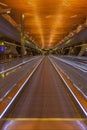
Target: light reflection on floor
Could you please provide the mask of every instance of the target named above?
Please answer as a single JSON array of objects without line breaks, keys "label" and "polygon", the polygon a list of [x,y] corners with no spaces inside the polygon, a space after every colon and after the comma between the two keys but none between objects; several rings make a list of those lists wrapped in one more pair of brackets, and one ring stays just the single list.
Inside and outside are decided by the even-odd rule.
[{"label": "light reflection on floor", "polygon": [[54,119],[50,118],[52,119],[43,118],[39,119],[39,118],[34,119],[36,118],[31,119],[33,118],[29,119],[21,119],[7,120],[5,124],[3,125],[2,130],[87,130],[87,124],[84,123],[84,120],[86,119],[81,120],[83,119],[80,120],[70,119],[60,119],[56,118]]}]

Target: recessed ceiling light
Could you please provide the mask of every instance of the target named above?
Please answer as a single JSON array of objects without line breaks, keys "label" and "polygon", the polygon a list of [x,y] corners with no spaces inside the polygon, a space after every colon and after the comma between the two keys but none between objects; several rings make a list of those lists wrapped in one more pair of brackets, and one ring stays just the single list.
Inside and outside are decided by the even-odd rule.
[{"label": "recessed ceiling light", "polygon": [[23,13],[22,16],[23,20],[25,16]]},{"label": "recessed ceiling light", "polygon": [[2,9],[0,12],[0,14],[6,14],[7,12],[7,14],[11,13],[11,9],[9,8],[7,9]]},{"label": "recessed ceiling light", "polygon": [[0,1],[0,5],[5,6],[7,7],[8,5],[1,2]]},{"label": "recessed ceiling light", "polygon": [[9,11],[8,9],[7,14],[11,13],[10,9]]}]

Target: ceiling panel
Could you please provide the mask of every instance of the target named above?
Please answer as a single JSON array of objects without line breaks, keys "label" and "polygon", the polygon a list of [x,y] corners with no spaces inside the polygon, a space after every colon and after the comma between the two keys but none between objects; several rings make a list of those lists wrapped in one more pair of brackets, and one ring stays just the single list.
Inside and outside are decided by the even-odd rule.
[{"label": "ceiling panel", "polygon": [[36,44],[40,45],[41,48],[50,48],[58,44],[68,33],[77,27],[77,25],[81,24],[85,19],[87,16],[87,0],[49,0],[11,0],[0,0],[0,6],[4,7],[2,8],[6,8],[10,7],[12,10],[11,14],[10,15],[18,24],[19,26],[21,22],[21,13],[23,13],[25,15],[24,20],[24,32],[28,34],[30,38],[32,35],[32,38]]}]

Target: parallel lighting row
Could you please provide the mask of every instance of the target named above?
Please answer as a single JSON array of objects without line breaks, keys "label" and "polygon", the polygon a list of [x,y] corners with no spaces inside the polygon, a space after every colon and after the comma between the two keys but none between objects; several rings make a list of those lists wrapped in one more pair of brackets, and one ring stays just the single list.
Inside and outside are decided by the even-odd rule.
[{"label": "parallel lighting row", "polygon": [[76,34],[80,32],[81,30],[85,28],[86,25],[87,27],[87,23],[86,22],[83,24],[79,25],[76,29],[71,32],[66,36],[65,35],[64,39],[63,39],[58,43],[61,44],[62,44],[62,43],[67,41],[68,40]]},{"label": "parallel lighting row", "polygon": [[0,2],[0,5],[7,7],[8,5],[4,3]]}]

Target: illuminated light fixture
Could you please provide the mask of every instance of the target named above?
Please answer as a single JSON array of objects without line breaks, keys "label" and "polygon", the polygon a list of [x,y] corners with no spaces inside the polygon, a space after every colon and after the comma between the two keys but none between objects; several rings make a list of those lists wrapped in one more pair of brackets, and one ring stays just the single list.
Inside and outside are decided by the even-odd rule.
[{"label": "illuminated light fixture", "polygon": [[68,1],[64,1],[63,5],[64,3],[64,6],[70,6],[71,5]]},{"label": "illuminated light fixture", "polygon": [[11,13],[10,9],[9,11],[8,9],[7,14]]},{"label": "illuminated light fixture", "polygon": [[67,35],[64,39],[64,40],[68,40],[68,36]]},{"label": "illuminated light fixture", "polygon": [[65,43],[68,44],[71,42],[71,39],[70,39]]},{"label": "illuminated light fixture", "polygon": [[0,46],[4,46],[4,42],[2,42],[1,41]]},{"label": "illuminated light fixture", "polygon": [[5,74],[3,72],[1,75],[2,78],[5,78]]},{"label": "illuminated light fixture", "polygon": [[11,8],[7,9],[4,9],[0,10],[0,14],[6,14],[7,12],[7,14],[11,13]]},{"label": "illuminated light fixture", "polygon": [[77,16],[78,15],[74,15],[69,18],[76,18]]},{"label": "illuminated light fixture", "polygon": [[0,5],[5,6],[7,7],[8,5],[1,2],[0,1]]},{"label": "illuminated light fixture", "polygon": [[0,52],[4,52],[5,51],[5,47],[4,46],[0,46]]},{"label": "illuminated light fixture", "polygon": [[83,26],[81,25],[79,25],[76,30],[76,33],[79,33],[83,28]]},{"label": "illuminated light fixture", "polygon": [[74,32],[70,32],[68,36],[68,37],[72,37],[74,34]]},{"label": "illuminated light fixture", "polygon": [[23,20],[25,16],[23,13],[22,16]]}]

